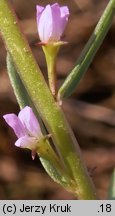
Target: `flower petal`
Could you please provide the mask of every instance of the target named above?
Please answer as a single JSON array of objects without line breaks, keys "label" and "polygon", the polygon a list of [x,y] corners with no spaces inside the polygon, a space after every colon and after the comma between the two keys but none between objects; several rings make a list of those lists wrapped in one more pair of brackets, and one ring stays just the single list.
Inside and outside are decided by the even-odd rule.
[{"label": "flower petal", "polygon": [[[68,7],[64,6],[60,8],[61,18],[61,29],[64,31],[67,24],[69,15],[69,11]],[[63,32],[62,31],[62,33],[63,33]]]},{"label": "flower petal", "polygon": [[64,7],[60,7],[61,15],[61,17],[67,17],[68,19],[69,14],[69,10],[67,6],[62,6]]},{"label": "flower petal", "polygon": [[41,41],[43,42],[47,42],[50,38],[52,34],[52,21],[53,23],[52,19],[52,15],[51,6],[49,5],[47,5],[43,11],[39,19],[38,28],[39,36]]},{"label": "flower petal", "polygon": [[37,14],[38,15],[43,11],[45,7],[43,7],[39,5],[36,6]]},{"label": "flower petal", "polygon": [[61,23],[61,18],[60,7],[58,3],[56,3],[51,6],[52,14],[52,34],[50,40],[52,41],[56,41],[60,40],[60,37],[63,31]]},{"label": "flower petal", "polygon": [[33,136],[39,138],[41,135],[42,137],[42,134],[39,123],[35,115],[30,107],[27,106],[21,110],[18,116],[20,120],[25,127],[28,132],[28,135]]},{"label": "flower petal", "polygon": [[44,9],[44,7],[38,5],[36,6],[37,16],[37,27],[39,24],[39,20],[42,13]]},{"label": "flower petal", "polygon": [[15,146],[23,148],[28,148],[32,150],[34,150],[36,146],[36,143],[39,141],[34,137],[30,137],[26,135],[26,136],[21,137],[15,142]]},{"label": "flower petal", "polygon": [[3,117],[7,123],[14,131],[17,137],[19,138],[26,135],[26,132],[23,125],[16,115],[14,114],[7,114],[3,116]]}]

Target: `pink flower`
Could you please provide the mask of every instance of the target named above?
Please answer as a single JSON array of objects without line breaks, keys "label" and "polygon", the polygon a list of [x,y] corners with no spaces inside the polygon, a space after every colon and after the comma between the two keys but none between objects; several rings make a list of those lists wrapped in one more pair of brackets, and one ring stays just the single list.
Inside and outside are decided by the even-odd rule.
[{"label": "pink flower", "polygon": [[58,3],[56,3],[52,5],[47,5],[46,7],[42,7],[38,5],[36,6],[37,12],[37,23],[38,31],[41,42],[46,43],[50,41],[51,42],[56,42],[60,40],[60,38],[64,31],[67,23],[68,21],[69,14],[69,10],[67,6],[60,7]]},{"label": "pink flower", "polygon": [[13,114],[7,114],[3,116],[3,117],[7,123],[14,131],[18,139],[15,143],[16,146],[19,147],[23,148],[27,148],[31,149],[33,154],[32,155],[33,160],[35,156],[35,152],[39,141],[43,136],[41,131],[40,126],[37,119],[34,114],[31,108],[27,106],[20,111],[18,116],[12,113]]}]

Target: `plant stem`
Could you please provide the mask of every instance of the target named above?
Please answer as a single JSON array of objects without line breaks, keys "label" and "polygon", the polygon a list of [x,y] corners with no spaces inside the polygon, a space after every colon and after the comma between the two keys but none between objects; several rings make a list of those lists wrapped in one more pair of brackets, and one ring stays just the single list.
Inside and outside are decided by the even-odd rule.
[{"label": "plant stem", "polygon": [[48,77],[49,85],[51,92],[55,99],[56,99],[57,89],[57,85],[56,70],[56,58],[60,47],[60,43],[58,46],[58,43],[53,43],[55,44],[47,44],[42,46],[45,56],[47,65],[48,73]]},{"label": "plant stem", "polygon": [[49,86],[53,96],[55,97],[53,98],[56,98],[57,90],[57,85],[56,70],[56,62],[53,62],[53,65],[50,61],[51,64],[47,64],[49,65],[48,69],[49,67],[48,72],[49,70],[48,76],[49,74],[48,78],[49,82]]},{"label": "plant stem", "polygon": [[108,199],[111,200],[115,200],[115,168],[114,168],[111,178],[109,189],[108,194]]},{"label": "plant stem", "polygon": [[111,26],[115,11],[115,0],[110,0],[105,10],[96,27],[93,33],[85,47],[77,61],[76,65],[69,75],[68,76],[62,85],[58,93],[58,98],[67,97],[72,94],[72,93],[75,89],[79,83],[85,73],[92,61],[97,51],[100,47],[110,27]]},{"label": "plant stem", "polygon": [[39,68],[33,57],[33,55],[26,40],[20,31],[17,23],[15,15],[8,3],[7,0],[0,0],[0,30],[5,43],[7,49],[11,55],[16,66],[18,70],[19,75],[30,97],[34,104],[36,109],[39,113],[45,124],[49,132],[53,136],[53,140],[60,155],[65,168],[69,174],[73,178],[76,183],[76,188],[75,192],[76,196],[80,199],[96,199],[96,196],[93,184],[88,174],[80,153],[79,147],[73,134],[67,122],[61,109],[57,104],[51,94],[48,88]]}]

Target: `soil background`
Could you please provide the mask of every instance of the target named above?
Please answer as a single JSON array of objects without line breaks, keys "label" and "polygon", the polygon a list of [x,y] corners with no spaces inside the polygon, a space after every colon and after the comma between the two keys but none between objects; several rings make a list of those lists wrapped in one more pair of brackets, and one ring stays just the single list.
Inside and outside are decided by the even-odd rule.
[{"label": "soil background", "polygon": [[[92,177],[96,187],[99,199],[107,199],[108,190],[113,169],[115,166],[115,21],[114,19],[110,30],[87,72],[77,88],[69,99],[64,99],[63,104],[64,111],[69,121],[78,141],[80,146],[89,171]],[[10,84],[6,69],[6,51],[1,36],[0,38],[0,199],[71,199],[75,199],[72,194],[66,192],[63,188],[52,181],[45,172],[40,163],[37,156],[33,162],[31,159],[31,155],[30,151],[17,148],[14,145],[16,138],[13,132],[5,123],[2,116],[7,113],[19,113],[19,107]],[[71,14],[67,28],[62,38],[64,41],[68,41],[67,45],[61,48],[57,61],[57,69],[58,85],[60,86],[73,67],[85,44],[88,40],[96,25],[102,13],[108,2],[107,0],[61,0],[57,2],[61,5],[68,5]],[[14,8],[19,20],[19,24],[27,39],[46,80],[47,78],[46,66],[43,53],[40,47],[36,47],[35,45],[39,40],[37,31],[35,9],[36,4],[43,5],[50,3],[54,3],[56,1],[39,0],[9,0]]]}]

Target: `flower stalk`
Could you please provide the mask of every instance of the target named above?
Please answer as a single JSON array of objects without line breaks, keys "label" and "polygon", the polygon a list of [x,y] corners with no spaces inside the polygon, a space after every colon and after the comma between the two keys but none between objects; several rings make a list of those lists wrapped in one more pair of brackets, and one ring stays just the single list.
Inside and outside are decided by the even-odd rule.
[{"label": "flower stalk", "polygon": [[[58,150],[61,160],[65,167],[65,169],[69,176],[74,180],[75,184],[75,193],[78,199],[96,199],[96,195],[94,187],[92,182],[89,176],[83,160],[81,156],[79,147],[74,135],[69,126],[61,109],[55,101],[50,92],[45,81],[37,64],[34,59],[28,44],[26,40],[20,31],[18,27],[17,21],[14,13],[11,9],[7,1],[8,0],[0,0],[0,30],[5,43],[7,49],[11,55],[16,66],[18,70],[19,75],[31,99],[34,104],[36,109],[39,113],[45,124],[49,133],[51,134],[55,145]],[[13,31],[13,36],[11,35]]]},{"label": "flower stalk", "polygon": [[47,44],[42,46],[45,56],[47,65],[48,73],[48,77],[49,85],[51,92],[54,97],[55,98],[56,98],[57,92],[57,85],[56,70],[56,60],[58,52],[60,47],[60,43],[50,43],[52,44]]}]

